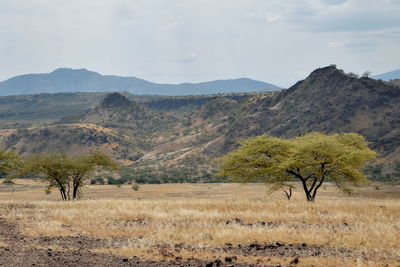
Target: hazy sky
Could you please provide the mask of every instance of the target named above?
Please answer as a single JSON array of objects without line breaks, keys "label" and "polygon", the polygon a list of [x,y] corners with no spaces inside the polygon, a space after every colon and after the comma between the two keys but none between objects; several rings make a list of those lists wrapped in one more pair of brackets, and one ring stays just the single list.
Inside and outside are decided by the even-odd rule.
[{"label": "hazy sky", "polygon": [[242,77],[247,77],[273,83],[282,86],[290,86],[316,68],[334,63],[347,72],[363,73],[366,69],[376,74],[400,68],[400,0],[205,0],[0,0],[0,80],[21,74],[49,72],[59,67],[85,68],[102,73],[139,77],[150,81],[168,83],[191,82]]}]

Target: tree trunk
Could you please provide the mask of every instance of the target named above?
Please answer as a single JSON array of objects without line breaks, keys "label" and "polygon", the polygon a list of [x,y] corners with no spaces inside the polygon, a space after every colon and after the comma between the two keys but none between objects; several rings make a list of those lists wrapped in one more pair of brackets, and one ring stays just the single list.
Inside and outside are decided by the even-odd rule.
[{"label": "tree trunk", "polygon": [[[315,178],[310,178],[313,176],[309,175],[308,177],[304,177],[300,174],[299,169],[297,172],[292,170],[288,171],[287,172],[292,175],[296,178],[300,180],[302,183],[303,187],[306,197],[307,201],[314,201],[316,196],[317,191],[320,187],[324,181],[325,176],[324,169],[324,164],[322,167],[322,176],[318,183],[318,178],[314,177]],[[314,179],[310,187],[307,186],[307,180],[309,180],[310,179]]]},{"label": "tree trunk", "polygon": [[66,195],[65,190],[63,187],[59,187],[59,190],[63,201],[66,201],[67,199]]},{"label": "tree trunk", "polygon": [[307,186],[306,179],[301,178],[300,180],[301,180],[303,187],[306,197],[307,201],[314,201],[314,198],[312,196],[310,191]]},{"label": "tree trunk", "polygon": [[73,192],[73,200],[75,200],[77,198],[79,187],[78,185],[74,185]]},{"label": "tree trunk", "polygon": [[78,194],[79,194],[79,190],[82,185],[82,182],[83,176],[77,176],[73,178],[73,198],[74,200],[79,197]]}]

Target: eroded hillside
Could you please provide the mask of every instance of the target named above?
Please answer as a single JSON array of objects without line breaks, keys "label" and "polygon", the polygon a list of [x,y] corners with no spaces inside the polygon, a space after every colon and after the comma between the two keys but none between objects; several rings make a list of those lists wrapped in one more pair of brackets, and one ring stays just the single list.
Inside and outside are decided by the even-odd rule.
[{"label": "eroded hillside", "polygon": [[[326,133],[343,132],[356,132],[362,134],[380,154],[379,162],[394,162],[400,160],[400,88],[391,84],[367,78],[356,78],[332,66],[314,70],[305,80],[281,92],[205,96],[165,97],[131,95],[126,93],[115,93],[91,96],[86,93],[83,98],[76,97],[74,105],[69,102],[64,106],[57,107],[53,104],[43,106],[49,111],[46,119],[46,113],[38,113],[34,108],[33,113],[40,117],[37,121],[40,127],[3,131],[2,144],[7,149],[12,149],[21,153],[52,152],[63,151],[71,153],[97,148],[108,151],[119,158],[135,161],[133,166],[160,168],[190,167],[196,173],[213,170],[214,164],[213,158],[234,149],[238,139],[263,134],[284,137],[292,137],[315,131]],[[12,105],[3,97],[0,110],[6,110],[16,118],[14,124],[23,119],[24,115],[14,116],[13,107],[20,107],[14,96]],[[55,118],[59,109],[64,110],[65,116]],[[35,108],[39,106],[40,96],[35,104],[30,104]],[[60,99],[60,94],[56,94],[54,99]],[[48,102],[52,95],[45,95]]]}]

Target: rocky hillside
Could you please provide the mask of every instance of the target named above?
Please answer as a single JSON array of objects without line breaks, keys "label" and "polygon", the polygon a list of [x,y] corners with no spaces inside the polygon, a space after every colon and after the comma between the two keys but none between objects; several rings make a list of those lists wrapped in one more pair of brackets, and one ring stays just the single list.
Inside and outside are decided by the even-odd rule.
[{"label": "rocky hillside", "polygon": [[[100,135],[99,131],[90,132],[78,125],[95,125],[112,133],[106,137],[96,137],[95,140],[108,140],[104,143],[118,144],[119,149],[110,149],[118,158],[135,159],[134,167],[190,167],[200,171],[210,171],[214,165],[212,159],[235,148],[238,139],[263,134],[284,137],[292,137],[315,131],[326,133],[345,132],[357,132],[363,135],[380,154],[379,163],[400,161],[400,88],[388,83],[368,78],[355,78],[352,74],[347,74],[333,66],[316,69],[304,80],[300,81],[289,89],[278,92],[208,96],[164,97],[147,97],[116,93],[105,95],[102,100],[85,109],[81,105],[79,111],[59,121],[52,126],[14,130],[12,134],[4,135],[2,141],[6,148],[10,148],[22,153],[61,150],[72,152],[79,149],[74,147],[85,139],[84,149],[99,146],[103,148],[107,145],[90,141],[84,135]],[[50,134],[43,134],[44,129],[49,129]],[[52,134],[53,129],[57,129],[58,134]],[[64,129],[66,124],[73,128]]]},{"label": "rocky hillside", "polygon": [[400,88],[382,82],[367,78],[354,78],[331,66],[324,68],[318,69],[313,72],[304,80],[299,82],[287,90],[283,91],[273,98],[253,98],[254,104],[248,105],[249,115],[245,116],[227,129],[226,133],[230,138],[230,144],[240,136],[248,136],[266,133],[274,136],[291,137],[301,135],[308,132],[317,131],[325,133],[344,132],[356,132],[365,136],[373,148],[378,150],[380,154],[388,159],[400,159],[399,141],[400,137],[400,108],[399,104],[400,98]]},{"label": "rocky hillside", "polygon": [[133,147],[130,138],[123,135],[119,135],[115,132],[107,128],[92,124],[69,124],[65,125],[59,124],[59,125],[8,130],[0,130],[0,139],[5,150],[10,149],[24,155],[28,155],[36,153],[56,153],[79,154],[89,153],[90,151],[99,150],[114,157],[131,163],[141,157],[141,153]]}]

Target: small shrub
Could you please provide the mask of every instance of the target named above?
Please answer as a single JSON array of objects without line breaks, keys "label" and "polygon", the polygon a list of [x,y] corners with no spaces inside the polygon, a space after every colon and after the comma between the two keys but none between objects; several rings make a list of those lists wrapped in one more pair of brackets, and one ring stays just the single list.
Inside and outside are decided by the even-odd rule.
[{"label": "small shrub", "polygon": [[134,184],[130,187],[135,191],[138,191],[140,187],[138,184]]}]

